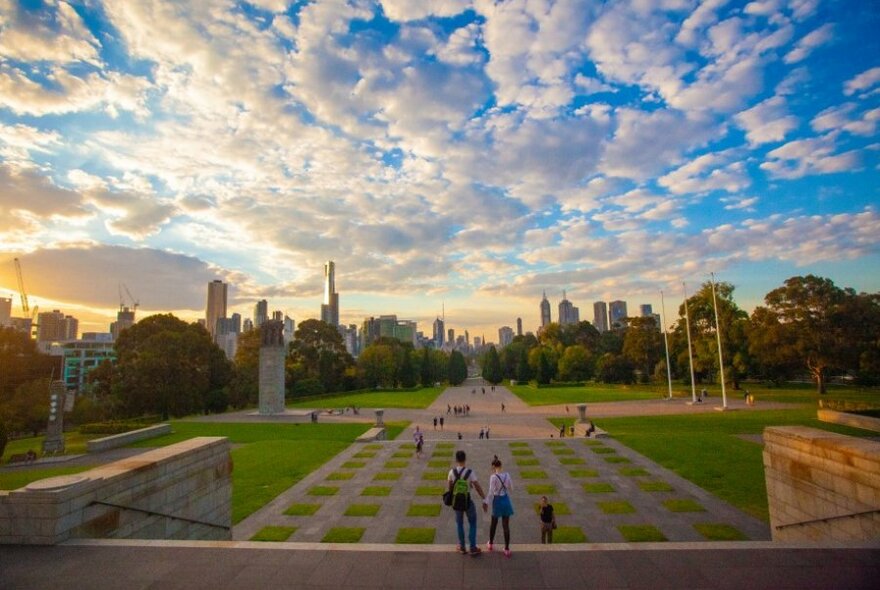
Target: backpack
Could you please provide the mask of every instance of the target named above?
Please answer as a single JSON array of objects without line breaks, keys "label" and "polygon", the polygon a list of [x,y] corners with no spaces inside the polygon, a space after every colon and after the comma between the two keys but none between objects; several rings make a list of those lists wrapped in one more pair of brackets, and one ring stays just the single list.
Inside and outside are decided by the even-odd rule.
[{"label": "backpack", "polygon": [[469,486],[468,478],[470,477],[471,469],[467,469],[461,471],[455,470],[456,476],[452,488],[452,509],[458,511],[463,511],[467,510],[470,501]]}]

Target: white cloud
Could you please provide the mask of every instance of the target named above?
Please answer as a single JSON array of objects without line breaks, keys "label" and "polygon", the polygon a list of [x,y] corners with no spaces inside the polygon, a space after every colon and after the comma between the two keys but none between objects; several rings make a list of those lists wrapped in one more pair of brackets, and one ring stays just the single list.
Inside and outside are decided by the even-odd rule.
[{"label": "white cloud", "polygon": [[835,153],[837,149],[835,136],[831,134],[820,137],[802,139],[791,141],[767,153],[767,160],[759,166],[775,178],[794,179],[808,175],[841,172],[853,170],[859,167],[861,163],[861,158],[858,150]]},{"label": "white cloud", "polygon": [[102,45],[89,31],[76,11],[69,3],[62,0],[48,3],[38,9],[26,9],[14,0],[3,0],[0,4],[0,54],[7,59],[24,61],[68,63],[81,61],[97,65],[101,62],[97,51]]},{"label": "white cloud", "polygon": [[806,35],[799,40],[791,51],[785,55],[784,59],[785,63],[790,64],[796,63],[804,60],[811,54],[813,50],[827,43],[832,40],[834,33],[834,23],[826,23]]},{"label": "white cloud", "polygon": [[717,11],[726,5],[729,0],[708,0],[698,4],[696,8],[682,24],[681,28],[676,37],[676,42],[686,45],[694,45],[705,28],[718,20]]},{"label": "white cloud", "polygon": [[720,199],[724,204],[724,210],[742,210],[750,212],[756,211],[754,205],[759,202],[759,197],[728,197]]},{"label": "white cloud", "polygon": [[435,52],[439,60],[452,65],[465,66],[482,63],[484,56],[479,50],[481,32],[478,25],[472,23],[454,30],[446,43],[440,47]]},{"label": "white cloud", "polygon": [[844,85],[844,94],[848,96],[858,93],[862,91],[869,90],[876,86],[880,81],[880,67],[873,67],[859,74],[847,81]]},{"label": "white cloud", "polygon": [[799,124],[798,118],[788,113],[785,99],[780,96],[774,96],[759,103],[752,107],[737,114],[734,118],[737,122],[746,132],[746,138],[752,146],[756,146],[771,142],[783,141],[787,134],[797,128]]},{"label": "white cloud", "polygon": [[383,11],[388,18],[395,21],[410,21],[423,19],[430,16],[449,17],[459,14],[470,8],[472,4],[471,0],[420,0],[416,3],[409,0],[381,0]]},{"label": "white cloud", "polygon": [[610,85],[603,82],[596,78],[585,76],[579,72],[575,77],[574,82],[575,86],[582,90],[586,94],[595,94],[603,92],[608,92],[612,93],[617,91],[617,89]]},{"label": "white cloud", "polygon": [[817,114],[811,122],[812,128],[818,132],[841,130],[860,136],[871,136],[875,134],[880,116],[880,107],[853,115],[858,109],[858,104],[850,102],[826,109]]},{"label": "white cloud", "polygon": [[751,181],[743,162],[739,161],[730,162],[733,156],[733,152],[704,153],[686,164],[658,179],[658,184],[665,187],[674,194],[682,194],[703,193],[715,190],[721,190],[731,193],[738,192],[748,187]]}]

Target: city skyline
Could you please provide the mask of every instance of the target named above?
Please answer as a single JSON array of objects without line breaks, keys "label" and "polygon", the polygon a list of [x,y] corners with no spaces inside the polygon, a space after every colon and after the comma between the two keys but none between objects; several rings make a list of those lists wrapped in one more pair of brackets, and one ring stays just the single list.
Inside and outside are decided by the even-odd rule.
[{"label": "city skyline", "polygon": [[426,333],[445,301],[447,326],[489,335],[523,317],[523,332],[538,330],[535,304],[544,289],[555,302],[564,290],[589,321],[589,304],[618,299],[659,309],[661,288],[673,319],[685,280],[692,294],[711,272],[736,286],[735,299],[748,312],[789,276],[814,273],[861,291],[880,291],[880,150],[875,149],[880,108],[880,17],[869,4],[812,0],[732,2],[493,2],[487,1],[306,3],[263,0],[208,9],[199,2],[107,2],[5,5],[0,15],[0,298],[12,297],[12,316],[20,316],[12,258],[20,257],[31,304],[78,317],[81,331],[105,331],[118,312],[118,284],[127,284],[140,300],[137,317],[168,311],[192,322],[205,315],[205,285],[215,279],[231,285],[227,310],[251,318],[255,302],[266,299],[298,321],[321,316],[324,262],[336,261],[340,325],[361,324],[364,318],[392,313],[417,321]]}]

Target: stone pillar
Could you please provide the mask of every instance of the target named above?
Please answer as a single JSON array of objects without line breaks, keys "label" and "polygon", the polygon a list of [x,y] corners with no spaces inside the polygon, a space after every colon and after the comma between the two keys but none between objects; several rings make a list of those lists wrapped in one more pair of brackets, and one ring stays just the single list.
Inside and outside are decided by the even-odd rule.
[{"label": "stone pillar", "polygon": [[264,415],[282,414],[285,410],[285,369],[286,349],[283,339],[283,322],[273,320],[265,322],[261,328],[261,344],[259,356],[259,414]]},{"label": "stone pillar", "polygon": [[44,454],[52,454],[63,453],[65,449],[65,444],[63,430],[63,418],[66,389],[64,382],[60,380],[54,380],[50,386],[50,402],[49,415],[46,436],[43,443],[42,448]]},{"label": "stone pillar", "polygon": [[587,421],[586,412],[587,404],[581,403],[576,406],[578,410],[579,418],[579,423],[586,423]]},{"label": "stone pillar", "polygon": [[376,418],[376,422],[375,426],[380,427],[384,427],[384,422],[383,418],[384,414],[384,409],[376,409],[375,412]]}]

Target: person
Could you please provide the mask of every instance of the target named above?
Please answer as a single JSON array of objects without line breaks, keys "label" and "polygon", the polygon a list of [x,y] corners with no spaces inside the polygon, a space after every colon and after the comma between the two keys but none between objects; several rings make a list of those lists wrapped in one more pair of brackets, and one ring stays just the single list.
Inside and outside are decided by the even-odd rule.
[{"label": "person", "polygon": [[485,431],[485,438],[488,439],[489,439],[490,430],[487,424]]},{"label": "person", "polygon": [[571,437],[574,437],[575,433],[575,427],[573,423],[569,428],[569,433]]},{"label": "person", "polygon": [[511,555],[510,546],[510,517],[515,513],[509,495],[513,488],[509,473],[502,471],[502,463],[496,455],[491,464],[493,472],[490,476],[488,490],[483,502],[483,510],[487,512],[491,501],[491,520],[489,538],[487,545],[488,551],[493,551],[496,532],[499,518],[501,519],[504,539],[504,554],[508,559]]},{"label": "person", "polygon": [[596,430],[595,426],[592,421],[589,421],[588,426],[586,430],[585,437],[590,437],[592,433],[594,433]]},{"label": "person", "polygon": [[417,439],[416,444],[416,457],[418,458],[422,458],[422,455],[424,443],[424,438],[421,434]]},{"label": "person", "polygon": [[552,544],[553,535],[553,531],[556,527],[556,524],[554,510],[552,504],[549,504],[547,496],[542,496],[540,504],[541,539],[541,544]]},{"label": "person", "polygon": [[413,439],[414,443],[418,443],[418,441],[422,434],[420,430],[420,427],[417,425],[413,434]]},{"label": "person", "polygon": [[482,394],[485,395],[485,387],[480,388],[482,389]]},{"label": "person", "polygon": [[465,544],[464,519],[467,516],[469,532],[468,538],[469,544],[469,552],[473,557],[482,554],[476,542],[477,532],[477,522],[476,507],[470,496],[471,487],[485,500],[485,494],[472,470],[466,467],[466,452],[458,449],[455,454],[456,466],[450,469],[448,476],[449,491],[454,493],[455,484],[460,480],[464,480],[467,484],[468,494],[462,510],[455,510],[455,518],[459,543],[458,552],[464,555],[469,554]]},{"label": "person", "polygon": [[566,404],[565,409],[566,413],[569,413],[569,406],[567,405]]},{"label": "person", "polygon": [[460,432],[458,432],[457,435],[458,440],[462,440],[462,433]]},{"label": "person", "polygon": [[709,396],[706,388],[703,388],[701,391],[701,398],[708,398]]},{"label": "person", "polygon": [[447,406],[447,415],[451,414],[452,410],[452,407],[449,403]]},{"label": "person", "polygon": [[747,393],[747,402],[748,406],[754,406],[755,399],[753,394],[749,393]]},{"label": "person", "polygon": [[443,430],[444,424],[444,418],[445,417],[441,416],[439,422],[441,431]]},{"label": "person", "polygon": [[485,434],[483,429],[481,428],[480,432],[479,433],[479,439],[482,440],[484,439],[484,434]]},{"label": "person", "polygon": [[438,419],[439,418],[435,417],[433,419],[433,429],[436,431],[438,423]]},{"label": "person", "polygon": [[503,403],[501,403],[501,409],[502,413],[505,412],[505,404]]},{"label": "person", "polygon": [[564,438],[565,436],[565,428],[564,423],[560,428],[559,436],[560,438]]}]

